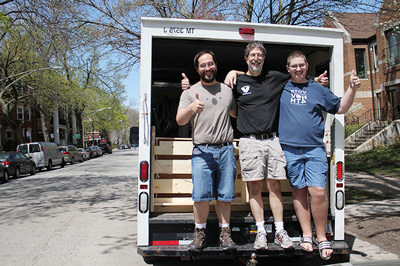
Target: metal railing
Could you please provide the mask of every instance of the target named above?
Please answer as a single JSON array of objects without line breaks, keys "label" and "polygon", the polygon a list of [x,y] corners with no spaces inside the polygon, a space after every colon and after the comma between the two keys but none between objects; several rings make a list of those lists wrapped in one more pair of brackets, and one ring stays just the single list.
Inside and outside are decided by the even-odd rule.
[{"label": "metal railing", "polygon": [[371,109],[366,111],[359,116],[357,116],[345,117],[345,123],[348,125],[360,125],[360,127],[372,121],[386,121],[388,118],[388,109],[386,108],[380,108],[378,109]]}]

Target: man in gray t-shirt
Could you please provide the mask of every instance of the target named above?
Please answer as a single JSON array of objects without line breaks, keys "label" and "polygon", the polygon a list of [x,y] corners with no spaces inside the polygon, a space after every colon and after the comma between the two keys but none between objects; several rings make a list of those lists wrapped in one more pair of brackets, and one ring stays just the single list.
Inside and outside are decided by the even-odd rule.
[{"label": "man in gray t-shirt", "polygon": [[195,231],[193,240],[189,246],[189,250],[193,252],[200,252],[205,245],[206,227],[209,210],[209,201],[216,200],[216,212],[221,230],[219,238],[221,247],[225,250],[236,250],[235,243],[231,240],[230,219],[231,202],[235,200],[235,193],[234,188],[236,173],[236,161],[233,144],[233,130],[231,125],[230,116],[235,114],[235,103],[231,89],[227,86],[216,81],[217,68],[214,53],[210,51],[201,51],[194,57],[194,66],[200,77],[200,81],[182,93],[177,113],[176,120],[179,125],[186,125],[190,120],[192,127],[193,148],[192,157],[192,177],[193,187],[192,198],[194,202]]}]

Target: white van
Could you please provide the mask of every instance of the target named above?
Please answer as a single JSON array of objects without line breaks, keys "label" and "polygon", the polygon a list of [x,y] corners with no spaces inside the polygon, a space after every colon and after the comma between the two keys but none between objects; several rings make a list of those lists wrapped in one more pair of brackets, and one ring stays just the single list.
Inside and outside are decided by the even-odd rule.
[{"label": "white van", "polygon": [[56,143],[48,142],[33,142],[31,143],[27,143],[21,144],[17,146],[17,151],[23,153],[34,161],[37,169],[41,170],[40,169],[45,167],[50,170],[56,165],[60,165],[61,167],[65,167],[65,162],[63,156]]}]

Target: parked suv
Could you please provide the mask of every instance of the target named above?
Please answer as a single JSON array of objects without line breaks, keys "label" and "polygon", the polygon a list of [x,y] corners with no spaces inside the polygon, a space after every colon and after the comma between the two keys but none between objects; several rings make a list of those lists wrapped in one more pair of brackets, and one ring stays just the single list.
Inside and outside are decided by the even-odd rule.
[{"label": "parked suv", "polygon": [[65,146],[60,146],[59,148],[63,155],[65,162],[72,164],[77,161],[83,162],[84,161],[83,157],[81,153],[76,146],[72,145],[67,145]]},{"label": "parked suv", "polygon": [[107,143],[102,143],[100,144],[99,145],[99,146],[102,150],[103,154],[107,153],[111,154],[112,153],[112,149],[110,145]]},{"label": "parked suv", "polygon": [[27,143],[21,144],[17,146],[17,151],[22,153],[26,155],[27,157],[32,159],[35,163],[36,168],[40,170],[40,169],[46,167],[50,171],[55,165],[59,165],[64,168],[65,162],[63,156],[58,147],[57,143],[47,142],[33,142],[31,143]]}]

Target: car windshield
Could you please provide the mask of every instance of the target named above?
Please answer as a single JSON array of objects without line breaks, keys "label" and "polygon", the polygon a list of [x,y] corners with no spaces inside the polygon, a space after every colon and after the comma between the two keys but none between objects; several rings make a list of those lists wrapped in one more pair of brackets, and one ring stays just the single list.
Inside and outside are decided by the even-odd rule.
[{"label": "car windshield", "polygon": [[19,147],[18,145],[17,151],[23,153],[28,153],[28,146],[26,145],[20,145]]},{"label": "car windshield", "polygon": [[59,150],[63,152],[67,150],[66,149],[65,147],[59,147]]},{"label": "car windshield", "polygon": [[0,159],[6,159],[11,155],[9,153],[0,153]]}]

